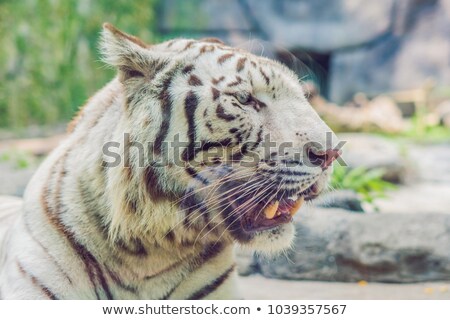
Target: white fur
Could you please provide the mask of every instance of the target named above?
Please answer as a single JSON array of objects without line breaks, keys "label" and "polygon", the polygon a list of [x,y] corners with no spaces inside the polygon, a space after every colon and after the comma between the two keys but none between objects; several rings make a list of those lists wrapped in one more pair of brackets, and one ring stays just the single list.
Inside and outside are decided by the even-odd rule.
[{"label": "white fur", "polygon": [[[113,297],[117,299],[158,299],[169,293],[168,298],[180,299],[187,298],[231,268],[233,261],[232,249],[235,241],[218,210],[211,210],[210,220],[218,227],[216,234],[203,227],[200,231],[185,230],[183,226],[184,213],[177,202],[170,197],[154,200],[145,185],[146,171],[151,162],[147,157],[140,168],[136,149],[131,151],[132,170],[119,166],[102,170],[101,163],[106,160],[101,147],[112,140],[120,144],[118,153],[124,154],[123,135],[128,133],[148,151],[147,142],[155,140],[164,121],[160,99],[155,97],[165,80],[167,70],[175,70],[168,92],[171,99],[172,112],[166,139],[169,143],[176,134],[184,141],[188,140],[189,123],[185,113],[185,98],[191,92],[199,98],[195,113],[195,127],[198,140],[213,141],[226,138],[233,123],[217,119],[214,108],[219,102],[227,114],[240,114],[243,118],[243,129],[252,130],[247,141],[256,141],[259,127],[277,142],[294,142],[285,155],[279,155],[279,159],[286,159],[312,141],[326,146],[326,132],[331,132],[308,103],[296,76],[281,64],[221,44],[181,39],[150,46],[107,25],[103,33],[101,47],[105,62],[118,69],[118,76],[89,101],[73,124],[73,131],[65,142],[55,150],[41,166],[27,188],[23,209],[10,224],[1,248],[0,273],[0,295],[7,298],[50,298],[46,288],[60,298],[94,299],[107,297],[107,293],[101,285],[98,274],[102,273]],[[188,174],[185,168],[173,166],[157,169],[158,185],[149,186],[168,195],[192,188],[212,207],[221,195],[218,188],[205,188]],[[283,251],[291,245],[294,234],[293,224],[286,224],[271,230],[258,232],[240,245],[269,255]],[[296,182],[292,187],[301,192],[315,182],[323,189],[331,171],[304,166],[290,169],[294,172],[305,172],[304,176],[291,176]],[[248,91],[267,106],[257,112],[251,108],[235,108],[236,99],[225,93]],[[233,270],[223,284],[203,298],[236,298],[233,282],[236,274]],[[200,265],[196,264],[203,251],[215,243],[221,244],[220,252]],[[96,269],[91,259],[81,258],[78,251],[80,246],[92,254],[101,271],[95,271],[93,286],[87,269]],[[133,255],[119,246],[133,249],[137,238],[146,252],[145,256]],[[204,167],[198,173],[218,183],[214,171]],[[255,174],[255,168],[236,168],[236,175]],[[244,72],[236,72],[237,60],[246,58]],[[191,74],[201,80],[202,85],[189,85]],[[212,100],[212,86],[221,92],[217,102]],[[194,66],[193,72],[183,73],[181,68],[190,64]],[[200,224],[202,214],[193,214],[194,224]],[[238,74],[242,80],[238,85],[230,86]],[[217,60],[226,54],[234,54],[222,63]],[[269,156],[260,148],[255,151],[263,158]],[[209,121],[215,126],[211,133],[205,124]],[[168,242],[166,236],[172,229],[174,238]],[[174,163],[174,153],[169,150],[169,162]],[[239,146],[235,146],[226,152],[235,152]],[[65,232],[57,227],[59,223],[65,226]],[[114,274],[121,279],[121,286],[114,278]],[[224,80],[212,85],[221,76]],[[131,290],[124,289],[124,285],[135,288]],[[271,79],[268,86],[265,75]]]}]

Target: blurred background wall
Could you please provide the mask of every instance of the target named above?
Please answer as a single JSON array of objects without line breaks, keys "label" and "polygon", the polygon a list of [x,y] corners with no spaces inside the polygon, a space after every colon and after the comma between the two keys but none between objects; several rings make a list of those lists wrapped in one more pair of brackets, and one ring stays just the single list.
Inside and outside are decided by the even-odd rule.
[{"label": "blurred background wall", "polygon": [[297,58],[301,65],[302,76],[313,78],[322,96],[334,102],[341,104],[352,99],[355,93],[364,92],[369,98],[382,93],[422,87],[429,78],[442,94],[450,96],[450,0],[387,0],[373,1],[351,0],[156,0],[115,1],[99,0],[32,0],[10,1],[0,0],[0,127],[22,127],[32,124],[47,124],[68,120],[87,98],[112,77],[112,71],[105,69],[97,54],[97,39],[102,22],[107,21],[148,41],[155,41],[176,36],[200,37],[205,35],[219,37],[234,45],[250,44],[255,52],[273,56],[288,64]]},{"label": "blurred background wall", "polygon": [[[335,102],[343,103],[352,98],[355,93],[364,92],[370,97],[386,92],[413,88],[422,86],[427,78],[433,78],[439,85],[450,84],[450,0],[388,0],[372,1],[350,0],[232,0],[225,1],[215,0],[199,0],[193,1],[169,0],[163,2],[162,13],[158,22],[164,34],[177,34],[209,35],[227,39],[236,46],[247,40],[259,39],[289,51],[299,58],[319,78],[321,94]],[[282,51],[275,49],[275,56],[282,60],[287,60]]]}]

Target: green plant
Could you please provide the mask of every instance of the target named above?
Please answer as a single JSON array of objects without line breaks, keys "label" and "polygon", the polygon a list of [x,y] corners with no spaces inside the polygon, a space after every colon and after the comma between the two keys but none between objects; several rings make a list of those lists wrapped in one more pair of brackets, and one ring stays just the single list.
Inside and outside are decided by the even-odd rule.
[{"label": "green plant", "polygon": [[419,142],[437,142],[450,141],[450,129],[443,126],[437,125],[431,125],[424,123],[423,115],[415,115],[411,120],[410,125],[406,131],[403,134],[404,137],[407,137]]},{"label": "green plant", "polygon": [[14,169],[20,170],[29,168],[31,166],[36,165],[38,159],[34,156],[28,152],[17,150],[10,150],[4,152],[0,154],[0,162],[11,163]]},{"label": "green plant", "polygon": [[102,23],[106,21],[114,24],[119,28],[149,41],[155,41],[155,8],[157,0],[136,0],[132,1],[122,0],[98,0],[94,1],[82,0],[40,0],[0,1],[0,81],[1,85],[0,96],[0,127],[17,128],[24,127],[34,124],[53,124],[70,119],[76,110],[97,90],[113,77],[114,71],[108,70],[100,60],[97,45]]},{"label": "green plant", "polygon": [[427,118],[428,114],[424,111],[424,107],[419,108],[421,111],[417,113],[409,119],[406,120],[407,124],[406,129],[402,132],[393,134],[391,133],[377,133],[383,136],[388,138],[404,140],[405,139],[420,143],[437,143],[446,142],[450,141],[450,128],[437,124],[433,124],[427,123]]},{"label": "green plant", "polygon": [[331,187],[335,189],[349,189],[354,191],[360,196],[362,201],[372,205],[377,211],[377,208],[374,204],[374,200],[386,197],[386,191],[391,190],[397,187],[393,184],[384,180],[383,181],[384,169],[368,169],[361,167],[351,169],[340,165],[336,163],[331,180]]}]

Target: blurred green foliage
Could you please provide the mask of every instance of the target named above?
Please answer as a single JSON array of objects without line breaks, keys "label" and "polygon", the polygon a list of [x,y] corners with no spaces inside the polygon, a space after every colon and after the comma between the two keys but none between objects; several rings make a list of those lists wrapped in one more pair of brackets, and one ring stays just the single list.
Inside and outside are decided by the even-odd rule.
[{"label": "blurred green foliage", "polygon": [[86,99],[113,77],[114,71],[106,69],[99,58],[97,43],[102,23],[108,21],[123,30],[150,42],[155,40],[155,9],[157,0],[113,0],[30,0],[10,1],[0,0],[0,127],[19,128],[34,124],[49,124],[68,120]]},{"label": "blurred green foliage", "polygon": [[17,170],[24,169],[26,169],[37,164],[39,161],[39,159],[30,153],[25,151],[19,150],[9,150],[0,154],[0,162],[4,162],[12,164],[13,168]]},{"label": "blurred green foliage", "polygon": [[376,132],[376,134],[380,135],[387,138],[397,140],[403,141],[404,140],[408,141],[412,141],[416,143],[428,144],[433,143],[441,143],[450,141],[450,128],[437,124],[426,124],[425,120],[425,116],[421,115],[415,114],[412,118],[408,120],[406,129],[402,132],[393,134],[391,133]]},{"label": "blurred green foliage", "polygon": [[386,197],[386,191],[391,190],[397,187],[393,184],[384,180],[383,181],[384,170],[380,169],[368,169],[361,167],[350,169],[347,167],[342,166],[336,163],[333,168],[333,173],[330,184],[333,189],[347,189],[355,191],[360,196],[362,201],[372,205],[377,209],[374,204],[374,200]]},{"label": "blurred green foliage", "polygon": [[414,141],[426,143],[429,142],[433,143],[446,142],[450,141],[450,128],[445,127],[440,125],[431,125],[425,123],[424,116],[416,114],[416,115],[412,117],[409,127],[401,134],[396,137],[399,138],[408,138]]}]

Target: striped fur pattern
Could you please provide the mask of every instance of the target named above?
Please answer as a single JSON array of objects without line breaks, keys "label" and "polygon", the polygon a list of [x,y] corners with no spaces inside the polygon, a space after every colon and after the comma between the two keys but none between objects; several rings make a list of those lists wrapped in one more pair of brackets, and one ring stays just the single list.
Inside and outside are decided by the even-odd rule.
[{"label": "striped fur pattern", "polygon": [[[255,208],[256,203],[284,195],[302,194],[314,186],[317,191],[324,187],[330,171],[299,164],[289,168],[285,165],[293,161],[292,154],[310,140],[325,144],[325,132],[331,132],[312,109],[305,98],[296,76],[281,64],[225,45],[214,39],[193,40],[177,39],[154,45],[149,45],[106,24],[103,31],[101,47],[105,62],[118,70],[118,76],[91,98],[70,125],[70,135],[43,163],[27,187],[23,203],[16,203],[14,219],[9,218],[1,235],[0,294],[3,299],[214,299],[238,298],[234,284],[236,273],[233,258],[233,248],[236,243],[269,255],[289,247],[294,234],[292,224],[284,224],[266,231],[248,232],[242,231],[242,222]],[[109,161],[102,150],[104,144],[112,141],[120,143],[116,151],[123,156],[128,144],[130,156],[126,163],[111,167],[104,165]],[[291,141],[295,144],[282,154],[267,154],[260,144],[268,133],[273,141]],[[187,142],[178,156],[168,143],[176,140]],[[251,166],[238,166],[251,154],[258,155],[260,160]],[[223,155],[204,160],[204,154],[214,149],[222,149]],[[246,199],[241,207],[235,208],[229,206],[238,196]],[[139,157],[135,143],[143,144],[145,157]],[[162,158],[167,162],[164,166],[154,166]]]}]

